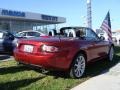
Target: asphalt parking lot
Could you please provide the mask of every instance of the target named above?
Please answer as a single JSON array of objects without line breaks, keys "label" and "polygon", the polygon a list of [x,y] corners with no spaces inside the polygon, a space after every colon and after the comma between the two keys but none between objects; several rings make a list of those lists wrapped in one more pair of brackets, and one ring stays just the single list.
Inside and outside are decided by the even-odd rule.
[{"label": "asphalt parking lot", "polygon": [[11,55],[5,54],[1,54],[0,57],[0,61],[3,60],[1,61],[13,60],[13,56]]}]

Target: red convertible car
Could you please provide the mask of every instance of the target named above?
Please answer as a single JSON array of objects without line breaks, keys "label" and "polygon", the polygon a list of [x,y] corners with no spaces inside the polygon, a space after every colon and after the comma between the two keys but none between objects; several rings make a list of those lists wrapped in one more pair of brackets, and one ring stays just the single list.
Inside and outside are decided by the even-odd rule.
[{"label": "red convertible car", "polygon": [[44,68],[50,70],[60,70],[64,71],[69,72],[69,75],[74,78],[80,78],[84,74],[86,67],[86,65],[90,62],[92,62],[99,59],[107,58],[107,60],[112,61],[113,61],[114,51],[114,45],[111,43],[103,40],[97,36],[97,35],[92,29],[84,27],[64,27],[60,29],[60,33],[57,35],[53,37],[44,37],[38,38],[24,39],[19,41],[19,45],[18,46],[14,51],[15,60],[20,63],[32,65]]}]

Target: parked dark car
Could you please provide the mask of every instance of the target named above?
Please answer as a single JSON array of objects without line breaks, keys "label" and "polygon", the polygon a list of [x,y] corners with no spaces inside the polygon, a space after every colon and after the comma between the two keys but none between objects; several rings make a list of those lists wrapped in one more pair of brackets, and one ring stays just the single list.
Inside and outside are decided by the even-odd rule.
[{"label": "parked dark car", "polygon": [[12,53],[14,48],[16,47],[18,40],[20,37],[13,36],[15,35],[13,34],[12,33],[8,31],[0,30],[0,52],[3,53],[7,53],[5,52],[10,53]]},{"label": "parked dark car", "polygon": [[15,60],[20,63],[26,64],[33,65],[47,69],[52,70],[61,70],[67,72],[69,72],[69,75],[74,78],[80,78],[85,72],[86,67],[89,62],[92,62],[99,59],[108,58],[109,62],[113,60],[114,50],[114,45],[111,43],[107,41],[105,41],[98,37],[97,35],[92,29],[84,27],[63,27],[65,28],[61,28],[60,31],[59,35],[53,37],[49,37],[45,38],[44,37],[38,38],[28,39],[24,39],[20,40],[18,46],[14,51]]}]

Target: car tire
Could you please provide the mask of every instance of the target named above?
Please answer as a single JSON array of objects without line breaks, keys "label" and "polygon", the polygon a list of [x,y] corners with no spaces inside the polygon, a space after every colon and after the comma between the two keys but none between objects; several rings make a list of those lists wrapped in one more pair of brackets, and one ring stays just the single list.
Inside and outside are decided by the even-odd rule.
[{"label": "car tire", "polygon": [[82,77],[85,72],[86,66],[86,58],[84,54],[78,54],[75,58],[71,66],[69,74],[71,78],[78,78]]},{"label": "car tire", "polygon": [[114,53],[114,47],[112,45],[109,50],[108,57],[108,61],[111,62],[113,61]]}]

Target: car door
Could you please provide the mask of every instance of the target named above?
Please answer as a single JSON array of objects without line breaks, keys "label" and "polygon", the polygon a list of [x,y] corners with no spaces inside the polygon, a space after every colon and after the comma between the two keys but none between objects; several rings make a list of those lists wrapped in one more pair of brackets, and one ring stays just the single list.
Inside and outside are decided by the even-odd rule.
[{"label": "car door", "polygon": [[89,48],[90,47],[91,48],[89,53],[91,54],[91,58],[93,59],[102,57],[106,55],[107,55],[108,51],[108,42],[100,40],[100,39],[97,35],[92,29],[88,28],[87,27],[86,34],[86,39],[90,44]]}]

